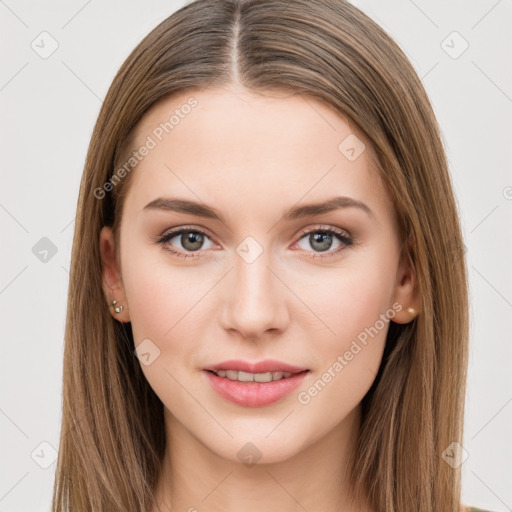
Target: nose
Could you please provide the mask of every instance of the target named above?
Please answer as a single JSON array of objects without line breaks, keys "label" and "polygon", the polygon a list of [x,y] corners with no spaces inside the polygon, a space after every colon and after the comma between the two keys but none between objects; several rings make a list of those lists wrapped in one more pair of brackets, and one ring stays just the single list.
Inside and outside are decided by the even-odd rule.
[{"label": "nose", "polygon": [[267,332],[276,334],[285,330],[289,320],[287,294],[289,297],[290,292],[283,282],[283,278],[275,268],[266,250],[257,259],[251,262],[237,255],[235,258],[234,267],[225,280],[226,291],[222,307],[221,319],[224,329],[232,332],[236,331],[241,337],[253,340],[263,339]]}]

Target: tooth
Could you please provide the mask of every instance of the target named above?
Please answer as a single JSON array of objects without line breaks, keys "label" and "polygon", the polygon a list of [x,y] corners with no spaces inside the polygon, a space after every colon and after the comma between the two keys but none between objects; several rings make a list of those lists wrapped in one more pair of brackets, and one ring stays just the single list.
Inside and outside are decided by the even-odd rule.
[{"label": "tooth", "polygon": [[242,382],[249,382],[253,381],[255,376],[254,374],[241,371],[239,371],[238,374],[238,380]]},{"label": "tooth", "polygon": [[215,372],[218,376],[242,382],[250,382],[254,381],[263,383],[280,380],[291,376],[294,374],[287,372],[273,372],[259,373],[253,374],[253,373],[234,370],[219,370]]},{"label": "tooth", "polygon": [[272,372],[268,372],[266,373],[258,373],[254,375],[254,381],[259,382],[269,382],[273,380],[273,376]]}]

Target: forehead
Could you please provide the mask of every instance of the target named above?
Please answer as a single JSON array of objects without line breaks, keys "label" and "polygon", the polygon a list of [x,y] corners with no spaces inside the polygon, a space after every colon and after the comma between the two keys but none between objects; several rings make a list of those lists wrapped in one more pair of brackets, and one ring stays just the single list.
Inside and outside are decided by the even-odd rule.
[{"label": "forehead", "polygon": [[252,202],[289,206],[300,201],[311,202],[336,195],[348,195],[373,204],[372,208],[382,214],[391,212],[391,205],[381,179],[373,167],[374,153],[368,141],[351,122],[331,107],[312,97],[284,91],[262,94],[230,86],[221,88],[184,91],[161,100],[149,110],[134,130],[132,152],[146,146],[151,147],[135,166],[127,199],[139,209],[159,195],[171,195],[224,203],[230,199],[234,206],[250,209]]}]

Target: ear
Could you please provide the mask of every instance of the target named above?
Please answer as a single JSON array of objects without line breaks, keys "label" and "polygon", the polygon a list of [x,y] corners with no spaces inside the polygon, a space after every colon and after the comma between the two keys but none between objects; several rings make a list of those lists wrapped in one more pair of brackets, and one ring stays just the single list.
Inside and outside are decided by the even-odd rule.
[{"label": "ear", "polygon": [[[104,226],[101,231],[99,241],[102,269],[102,286],[110,312],[115,319],[121,322],[130,322],[129,310],[123,285],[119,265],[117,260],[115,242],[112,230],[109,226]],[[115,312],[115,307],[120,308],[119,312]],[[115,300],[117,301],[115,306],[111,303]]]},{"label": "ear", "polygon": [[392,320],[396,323],[401,324],[405,324],[411,322],[419,313],[421,306],[421,299],[418,286],[416,271],[410,256],[414,249],[413,242],[409,242],[409,247],[405,250],[398,269],[395,286],[393,303],[397,303],[401,305],[402,309],[396,313]]}]

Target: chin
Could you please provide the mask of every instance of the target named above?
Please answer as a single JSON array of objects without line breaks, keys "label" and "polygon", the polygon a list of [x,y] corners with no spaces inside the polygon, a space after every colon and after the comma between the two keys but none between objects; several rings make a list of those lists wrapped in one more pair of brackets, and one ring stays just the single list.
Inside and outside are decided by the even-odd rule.
[{"label": "chin", "polygon": [[242,464],[248,467],[253,467],[254,465],[271,464],[284,462],[294,457],[310,444],[303,436],[303,433],[299,438],[292,435],[288,432],[275,430],[275,422],[273,422],[259,432],[252,428],[250,433],[245,429],[238,432],[228,429],[235,438],[219,443],[207,444],[211,451],[220,457],[229,461]]}]

